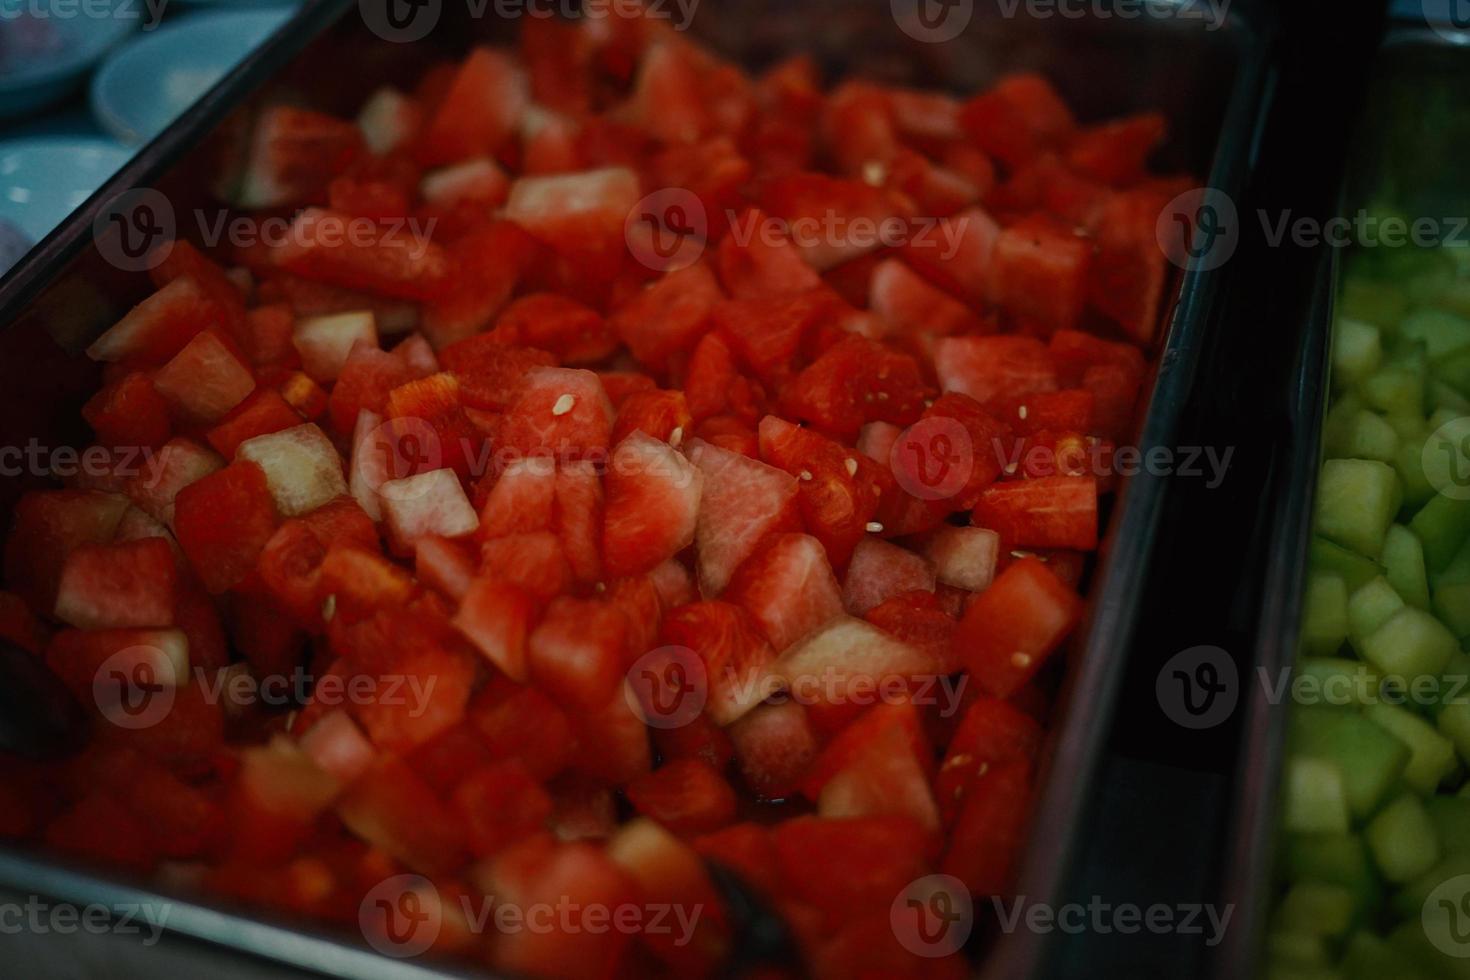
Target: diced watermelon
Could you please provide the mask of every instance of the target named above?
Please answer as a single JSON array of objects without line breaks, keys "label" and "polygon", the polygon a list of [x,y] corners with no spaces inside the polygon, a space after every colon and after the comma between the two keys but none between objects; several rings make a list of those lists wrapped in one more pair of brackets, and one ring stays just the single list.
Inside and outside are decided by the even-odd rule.
[{"label": "diced watermelon", "polygon": [[939,814],[926,771],[931,750],[921,734],[917,710],[908,702],[877,704],[830,742],[813,765],[802,790],[818,802],[818,811],[823,817],[848,818],[896,815],[908,816],[928,832],[936,835],[940,828]]},{"label": "diced watermelon", "polygon": [[1024,686],[1067,636],[1081,615],[1081,601],[1041,560],[1029,556],[1011,564],[969,606],[955,636],[955,653],[968,665],[972,678],[984,691],[999,697],[1008,697]]},{"label": "diced watermelon", "polygon": [[323,383],[337,380],[355,347],[359,345],[377,349],[379,342],[375,319],[371,309],[302,319],[296,323],[293,336],[293,344],[300,355],[304,371],[316,381]]},{"label": "diced watermelon", "polygon": [[871,703],[877,692],[912,683],[918,683],[943,671],[944,666],[929,655],[861,620],[842,616],[786,651],[771,669],[802,703],[836,705]]},{"label": "diced watermelon", "polygon": [[618,444],[612,455],[606,479],[607,502],[603,538],[606,574],[617,578],[650,570],[694,542],[705,474],[666,443],[638,430]]},{"label": "diced watermelon", "polygon": [[167,441],[172,431],[167,402],[157,391],[146,373],[133,372],[106,386],[88,401],[82,410],[83,417],[94,430],[99,444],[111,447],[142,447],[157,448]]},{"label": "diced watermelon", "polygon": [[493,951],[493,967],[508,974],[613,976],[632,937],[627,931],[607,927],[608,919],[597,910],[614,910],[637,901],[635,886],[599,848],[585,843],[558,844],[545,837],[534,837],[500,854],[493,863],[486,889],[506,903],[524,909],[561,906],[567,913],[553,917],[550,929],[520,929],[500,935]]},{"label": "diced watermelon", "polygon": [[211,593],[218,594],[236,585],[255,568],[257,559],[279,523],[267,472],[249,458],[243,456],[240,460],[179,490],[175,506],[174,527],[179,543],[197,575]]},{"label": "diced watermelon", "polygon": [[822,543],[812,536],[791,533],[775,535],[768,544],[741,565],[724,593],[725,600],[742,607],[756,620],[778,653],[843,613],[842,595]]},{"label": "diced watermelon", "polygon": [[764,382],[774,385],[790,377],[804,342],[813,331],[852,311],[833,293],[819,289],[792,295],[723,301],[715,304],[710,313],[711,327],[721,331],[740,361]]},{"label": "diced watermelon", "polygon": [[505,207],[505,216],[544,243],[563,253],[585,258],[587,271],[607,275],[609,261],[624,250],[624,223],[641,196],[637,175],[625,167],[610,167],[605,169],[547,176],[523,177],[513,183]]},{"label": "diced watermelon", "polygon": [[198,424],[214,424],[248,396],[256,384],[251,372],[220,335],[212,331],[204,331],[197,334],[166,364],[153,375],[153,387],[168,403],[181,421]]},{"label": "diced watermelon", "polygon": [[938,582],[973,592],[983,591],[993,580],[999,560],[1000,535],[992,530],[976,527],[945,527],[937,531],[923,544],[922,551],[933,565]]},{"label": "diced watermelon", "polygon": [[415,143],[415,153],[423,164],[434,166],[496,153],[515,131],[528,103],[527,81],[521,71],[502,53],[478,46],[462,62],[443,97],[433,108]]},{"label": "diced watermelon", "polygon": [[527,656],[529,674],[534,683],[563,702],[590,711],[605,704],[620,689],[626,666],[628,625],[619,610],[599,601],[559,597],[548,606],[544,617],[529,638]]},{"label": "diced watermelon", "polygon": [[282,516],[295,516],[309,512],[348,492],[342,461],[331,441],[318,426],[309,423],[247,440],[237,447],[236,460],[255,463],[265,475],[271,495]]},{"label": "diced watermelon", "polygon": [[528,456],[551,454],[563,458],[575,458],[590,452],[607,448],[614,416],[609,401],[598,377],[590,371],[548,367],[531,369],[526,375],[519,396],[506,412],[499,434],[498,447]]},{"label": "diced watermelon", "polygon": [[493,680],[478,692],[468,711],[470,722],[483,738],[492,758],[513,758],[522,762],[533,776],[546,781],[564,770],[575,754],[576,742],[568,717],[550,698],[535,689],[502,678]]},{"label": "diced watermelon", "polygon": [[1165,138],[1167,126],[1162,113],[1149,112],[1110,121],[1082,130],[1074,135],[1067,146],[1066,161],[1071,168],[1084,175],[1113,186],[1125,186],[1143,177],[1148,157]]},{"label": "diced watermelon", "polygon": [[896,594],[917,590],[933,592],[936,583],[935,568],[924,557],[909,550],[869,536],[858,543],[844,581],[843,604],[850,613],[859,617]]},{"label": "diced watermelon", "polygon": [[1002,230],[992,249],[988,285],[989,296],[999,308],[1012,314],[1031,318],[1051,330],[1075,327],[1081,317],[1086,298],[1092,245],[1073,230],[1050,218],[1034,217]]},{"label": "diced watermelon", "polygon": [[6,582],[27,600],[34,609],[51,610],[55,607],[57,590],[69,554],[83,545],[110,543],[128,505],[128,498],[119,494],[77,490],[55,490],[26,493],[15,504],[11,533],[6,541],[4,566]]},{"label": "diced watermelon", "polygon": [[511,460],[504,468],[480,511],[480,536],[489,539],[514,534],[549,530],[553,526],[557,469],[555,460],[550,455]]},{"label": "diced watermelon", "polygon": [[320,579],[323,594],[334,598],[336,615],[351,620],[369,616],[379,606],[405,604],[415,594],[415,584],[406,571],[389,562],[375,549],[369,550],[356,544],[331,544],[321,564]]},{"label": "diced watermelon", "polygon": [[129,627],[165,627],[173,625],[175,599],[177,591],[177,571],[172,547],[163,538],[147,538],[126,543],[105,545],[82,545],[66,556],[61,576],[55,610],[56,617],[69,625],[85,629]]},{"label": "diced watermelon", "polygon": [[486,658],[509,677],[523,683],[527,677],[526,659],[527,639],[539,614],[539,604],[533,595],[517,585],[493,578],[478,578],[473,581],[464,596],[454,619],[455,625]]},{"label": "diced watermelon", "polygon": [[451,274],[451,262],[441,246],[409,228],[393,225],[377,226],[367,242],[362,234],[345,234],[362,219],[321,208],[306,208],[296,216],[284,243],[273,251],[273,261],[280,268],[304,278],[354,290],[363,290],[401,299],[422,300],[431,298]]},{"label": "diced watermelon", "polygon": [[567,297],[548,293],[535,293],[516,299],[502,311],[496,321],[495,331],[507,343],[550,351],[565,365],[593,364],[606,358],[617,348],[617,341],[608,325],[596,311]]},{"label": "diced watermelon", "polygon": [[794,793],[819,749],[819,742],[802,705],[792,700],[779,700],[760,704],[731,724],[728,730],[734,746],[737,763],[748,788],[758,796],[768,799],[783,799]]},{"label": "diced watermelon", "polygon": [[444,206],[463,204],[492,208],[504,202],[509,186],[509,179],[495,161],[487,157],[477,157],[425,174],[420,185],[421,196],[429,203]]},{"label": "diced watermelon", "polygon": [[333,710],[325,715],[302,735],[299,741],[302,752],[321,770],[344,784],[349,784],[370,767],[377,754],[374,747],[347,713],[341,710]]},{"label": "diced watermelon", "polygon": [[1158,246],[1156,224],[1167,203],[1152,191],[1136,190],[1114,194],[1101,206],[1096,229],[1097,253],[1092,268],[1088,299],[1093,306],[1122,327],[1128,337],[1140,344],[1150,345],[1157,335],[1169,268],[1165,254]]},{"label": "diced watermelon", "polygon": [[972,514],[973,524],[998,532],[1006,548],[1052,548],[1092,550],[1097,546],[1098,525],[1096,480],[1090,475],[1057,475],[995,484],[983,493]]},{"label": "diced watermelon", "polygon": [[[489,327],[495,315],[508,300],[527,266],[538,258],[538,244],[524,229],[508,221],[493,221],[473,228],[447,246],[453,275],[424,303],[423,330],[436,348],[443,349],[456,342],[469,340]],[[453,371],[461,369],[446,361],[446,366]],[[494,387],[487,389],[487,396],[494,397]]]},{"label": "diced watermelon", "polygon": [[753,553],[767,534],[795,528],[797,481],[786,472],[696,439],[690,446],[689,457],[705,476],[695,534],[700,586],[705,595],[719,595],[738,566]]},{"label": "diced watermelon", "polygon": [[[767,182],[761,189],[760,205],[770,215],[782,219],[795,231],[814,227],[823,228],[818,234],[800,234],[795,243],[804,260],[817,270],[824,271],[879,247],[882,243],[877,233],[885,224],[897,221],[899,214],[898,203],[882,190],[860,180],[845,180],[814,173],[801,173],[781,176]],[[873,233],[862,233],[870,227]]]},{"label": "diced watermelon", "polygon": [[925,873],[930,839],[923,829],[908,817],[892,816],[834,819],[806,816],[783,821],[772,830],[772,840],[778,859],[786,868],[802,868],[805,873],[787,876],[792,895],[826,912],[834,924],[863,908],[883,908],[911,882]]},{"label": "diced watermelon", "polygon": [[895,595],[869,610],[864,619],[933,659],[937,666],[935,674],[951,674],[962,666],[953,654],[953,636],[957,626],[957,612],[953,614],[935,591],[915,590]]},{"label": "diced watermelon", "polygon": [[935,778],[935,789],[945,826],[950,827],[979,779],[993,766],[1020,760],[1034,760],[1042,742],[1042,729],[1031,716],[1003,699],[981,696],[970,705],[951,739],[943,762]]},{"label": "diced watermelon", "polygon": [[632,781],[627,788],[628,799],[637,811],[657,821],[675,834],[688,835],[713,831],[734,821],[736,810],[736,795],[722,775],[707,763],[696,759],[675,759]]},{"label": "diced watermelon", "polygon": [[[52,637],[45,654],[46,664],[68,688],[80,704],[100,708],[115,704],[120,688],[181,688],[190,682],[190,663],[187,636],[178,629],[100,629],[96,630],[63,630]],[[118,709],[125,711],[132,705],[124,704]],[[122,697],[134,700],[125,692]]]},{"label": "diced watermelon", "polygon": [[1012,886],[1016,866],[1025,838],[1026,823],[1030,812],[1031,763],[1024,758],[995,764],[977,777],[958,814],[947,850],[940,865],[941,872],[960,878],[974,895],[1005,895]]},{"label": "diced watermelon", "polygon": [[301,424],[302,418],[276,390],[269,388],[257,388],[254,392],[223,418],[206,435],[211,445],[226,459],[231,459],[241,443],[257,436],[271,434]]},{"label": "diced watermelon", "polygon": [[557,535],[549,531],[509,535],[488,541],[482,547],[480,573],[522,586],[540,599],[549,600],[564,592],[573,580],[572,571]]},{"label": "diced watermelon", "polygon": [[766,674],[776,654],[755,621],[740,607],[721,601],[702,601],[673,609],[664,618],[660,638],[661,643],[694,651],[703,662],[707,692],[706,713],[719,725],[729,725],[759,705],[774,690]]},{"label": "diced watermelon", "polygon": [[427,586],[456,601],[462,601],[470,588],[475,569],[475,563],[469,549],[461,542],[433,535],[418,538],[415,545],[415,576]]},{"label": "diced watermelon", "polygon": [[1001,227],[986,211],[978,207],[971,207],[939,220],[935,228],[908,241],[902,250],[903,260],[949,293],[972,302],[983,302],[986,298],[993,251]]},{"label": "diced watermelon", "polygon": [[359,837],[382,849],[411,868],[431,874],[448,872],[462,862],[464,852],[463,833],[457,817],[401,759],[382,758],[348,788],[336,805],[337,814],[348,828]]},{"label": "diced watermelon", "polygon": [[520,762],[509,760],[482,767],[466,775],[453,792],[449,803],[463,823],[469,848],[478,858],[493,856],[519,840],[542,830],[553,810],[552,799]]},{"label": "diced watermelon", "polygon": [[430,535],[453,539],[471,535],[479,527],[479,520],[453,470],[439,469],[382,484],[379,489],[390,545],[395,552],[402,555],[412,554],[415,544],[420,538]]},{"label": "diced watermelon", "polygon": [[648,730],[643,718],[633,708],[636,698],[624,683],[604,706],[573,715],[572,722],[580,748],[574,761],[575,771],[607,783],[622,785],[649,771],[652,761]]},{"label": "diced watermelon", "polygon": [[560,463],[556,474],[554,529],[572,575],[576,581],[586,584],[600,581],[603,576],[602,537],[605,506],[603,481],[593,460],[573,460]]},{"label": "diced watermelon", "polygon": [[926,388],[915,359],[864,337],[850,336],[828,349],[783,389],[782,402],[789,414],[846,441],[854,440],[864,423],[879,420],[904,425],[917,421],[923,411]]},{"label": "diced watermelon", "polygon": [[1069,109],[1044,77],[1031,73],[1020,73],[1004,78],[989,90],[973,98],[963,106],[960,116],[961,125],[979,147],[1014,168],[1027,162],[1043,148],[1056,145],[1071,135],[1076,126]]},{"label": "diced watermelon", "polygon": [[739,374],[730,345],[719,333],[708,333],[697,345],[691,357],[684,385],[686,398],[691,416],[696,423],[730,412],[753,421],[758,417],[757,403],[759,394],[753,383]]},{"label": "diced watermelon", "polygon": [[683,392],[657,389],[632,392],[620,404],[610,441],[611,445],[616,446],[632,433],[640,431],[653,438],[667,443],[677,449],[682,445],[685,435],[692,430],[692,418]]},{"label": "diced watermelon", "polygon": [[1058,387],[1055,365],[1045,343],[1034,338],[1022,336],[1002,336],[980,337],[970,336],[940,339],[935,345],[934,360],[941,387],[946,392],[957,392],[968,396],[983,404],[997,398],[1013,398],[1037,392],[1055,391]]},{"label": "diced watermelon", "polygon": [[273,106],[263,110],[255,122],[250,154],[235,202],[242,208],[270,208],[304,204],[319,199],[328,182],[348,166],[364,149],[362,135],[355,125],[322,113],[288,106]]},{"label": "diced watermelon", "polygon": [[228,313],[216,303],[196,280],[187,276],[174,279],[137,305],[86,349],[88,356],[94,360],[107,362],[134,361],[161,363],[174,356],[196,334],[212,327],[224,327]]},{"label": "diced watermelon", "polygon": [[721,241],[716,253],[716,267],[721,281],[728,293],[737,299],[776,299],[805,293],[820,285],[820,276],[803,259],[801,253],[771,217],[752,207],[733,221],[730,234]]},{"label": "diced watermelon", "polygon": [[869,307],[885,325],[888,331],[903,334],[930,333],[943,336],[979,332],[982,323],[978,316],[957,299],[927,281],[898,259],[885,259],[873,269],[870,280]]},{"label": "diced watermelon", "polygon": [[380,156],[402,147],[417,130],[421,122],[421,108],[415,100],[394,88],[386,86],[376,90],[363,105],[356,120],[370,152]]},{"label": "diced watermelon", "polygon": [[691,352],[704,329],[710,311],[722,298],[718,283],[705,262],[696,263],[668,273],[642,290],[615,310],[609,319],[610,325],[641,365],[655,371],[665,371],[676,354]]}]

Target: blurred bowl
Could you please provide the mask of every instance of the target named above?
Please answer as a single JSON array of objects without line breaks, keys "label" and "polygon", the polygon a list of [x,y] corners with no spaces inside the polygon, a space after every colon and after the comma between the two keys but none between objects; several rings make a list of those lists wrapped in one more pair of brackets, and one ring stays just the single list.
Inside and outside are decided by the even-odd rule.
[{"label": "blurred bowl", "polygon": [[92,0],[88,3],[78,3],[74,0],[0,0],[0,118],[9,119],[33,113],[66,97],[80,85],[85,74],[113,46],[145,23],[148,6],[134,0]]},{"label": "blurred bowl", "polygon": [[142,144],[160,133],[235,66],[292,17],[292,4],[263,10],[210,12],[184,16],[128,43],[109,56],[92,79],[90,101],[93,115],[104,129],[128,145]]},{"label": "blurred bowl", "polygon": [[54,137],[0,142],[0,274],[46,236],[131,158],[132,151],[105,137]]}]

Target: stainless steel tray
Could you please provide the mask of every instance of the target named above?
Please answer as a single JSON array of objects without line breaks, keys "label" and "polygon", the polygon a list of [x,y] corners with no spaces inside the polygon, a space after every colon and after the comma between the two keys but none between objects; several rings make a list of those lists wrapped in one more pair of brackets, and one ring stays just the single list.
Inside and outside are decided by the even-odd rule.
[{"label": "stainless steel tray", "polygon": [[[691,30],[728,56],[756,68],[802,50],[812,53],[831,79],[853,73],[966,93],[1009,71],[1044,70],[1084,120],[1155,108],[1167,114],[1171,138],[1157,160],[1163,169],[1200,174],[1201,183],[1237,196],[1249,169],[1267,86],[1265,31],[1238,3],[1218,29],[1186,16],[1085,17],[1004,15],[1007,5],[959,4],[973,19],[957,38],[925,44],[899,30],[887,3],[773,0],[720,4],[700,4]],[[460,53],[476,40],[508,35],[514,24],[469,17],[469,6],[446,0],[438,29],[416,44],[389,43],[368,30],[353,0],[316,0],[147,148],[4,280],[0,292],[0,445],[22,445],[32,437],[60,446],[81,438],[78,408],[97,383],[94,366],[72,355],[148,291],[143,277],[123,274],[101,259],[92,225],[120,193],[136,188],[158,188],[179,211],[212,203],[208,181],[256,105],[282,98],[350,115],[373,85],[410,82],[435,60]],[[1128,650],[1157,525],[1166,477],[1142,472],[1122,486],[1092,579],[1087,619],[1068,660],[1018,888],[1034,902],[1056,901],[1072,863]],[[75,902],[156,902],[170,905],[169,934],[335,976],[452,976],[436,964],[407,964],[378,957],[362,946],[293,925],[268,925],[254,915],[57,865],[48,857],[0,851],[0,887]],[[1140,412],[1139,447],[1172,446],[1185,397],[1194,383],[1207,312],[1217,289],[1217,271],[1198,269],[1176,276],[1164,307],[1166,320],[1150,393]],[[987,977],[1034,976],[1041,962],[1043,936],[1019,931],[995,937],[980,968]],[[26,486],[17,479],[0,485],[0,521]]]},{"label": "stainless steel tray", "polygon": [[[1241,682],[1249,694],[1237,777],[1235,831],[1225,898],[1236,908],[1234,921],[1220,959],[1222,977],[1246,976],[1255,971],[1273,894],[1273,875],[1278,842],[1279,794],[1290,705],[1272,703],[1260,675],[1275,678],[1295,666],[1321,448],[1321,432],[1328,394],[1331,329],[1341,263],[1337,249],[1323,249],[1303,343],[1297,354],[1283,464],[1271,492],[1277,518],[1271,533],[1252,677]],[[1470,213],[1470,192],[1460,164],[1470,146],[1470,127],[1457,105],[1470,84],[1470,33],[1404,24],[1388,31],[1373,66],[1370,95],[1341,192],[1341,214],[1350,215],[1392,181],[1397,205],[1414,214],[1450,216]],[[1416,5],[1398,4],[1395,12],[1405,19],[1421,14]]]}]

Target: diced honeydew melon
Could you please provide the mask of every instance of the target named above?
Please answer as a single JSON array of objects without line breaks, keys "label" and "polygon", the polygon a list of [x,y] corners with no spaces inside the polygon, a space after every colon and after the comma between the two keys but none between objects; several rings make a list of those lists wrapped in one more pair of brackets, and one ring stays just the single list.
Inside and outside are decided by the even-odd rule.
[{"label": "diced honeydew melon", "polygon": [[1387,414],[1422,415],[1426,404],[1426,379],[1424,373],[1409,366],[1400,364],[1381,368],[1361,383],[1360,388],[1368,405]]},{"label": "diced honeydew melon", "polygon": [[[1322,935],[1314,932],[1274,930],[1266,936],[1265,952],[1272,969],[1268,971],[1268,980],[1305,980],[1309,977],[1314,979],[1320,975],[1313,968],[1326,968],[1330,962],[1327,944]],[[1296,972],[1305,969],[1313,969],[1313,972]],[[1282,973],[1282,968],[1292,971]]]},{"label": "diced honeydew melon", "polygon": [[1370,323],[1342,316],[1336,321],[1332,351],[1332,375],[1335,382],[1344,387],[1359,383],[1375,372],[1381,365],[1383,358],[1380,330]]},{"label": "diced honeydew melon", "polygon": [[1358,276],[1346,276],[1336,304],[1342,316],[1362,320],[1387,330],[1394,330],[1407,311],[1408,301],[1404,288],[1390,282]]},{"label": "diced honeydew melon", "polygon": [[1309,556],[1309,567],[1322,572],[1339,575],[1345,581],[1350,593],[1383,574],[1384,570],[1375,560],[1362,556],[1316,534],[1311,541]]},{"label": "diced honeydew melon", "polygon": [[1400,610],[1407,605],[1383,576],[1379,576],[1357,590],[1349,597],[1347,609],[1349,632],[1354,647],[1361,655],[1364,640],[1375,632]]},{"label": "diced honeydew melon", "polygon": [[1360,930],[1350,938],[1345,948],[1341,962],[1347,980],[1379,980],[1384,977],[1393,976],[1403,980],[1425,980],[1425,975],[1412,970],[1385,940],[1365,930]]},{"label": "diced honeydew melon", "polygon": [[1287,837],[1284,852],[1285,877],[1292,881],[1312,881],[1345,886],[1356,896],[1361,907],[1376,903],[1380,893],[1380,884],[1364,841],[1358,834],[1292,834]]},{"label": "diced honeydew melon", "polygon": [[1463,694],[1459,699],[1451,699],[1442,704],[1436,718],[1436,724],[1440,732],[1451,740],[1462,762],[1470,764],[1470,700],[1466,699]]},{"label": "diced honeydew melon", "polygon": [[1401,706],[1380,701],[1363,708],[1365,717],[1399,739],[1410,749],[1411,755],[1403,774],[1404,781],[1410,788],[1423,795],[1433,794],[1444,780],[1459,767],[1453,743],[1421,716]]},{"label": "diced honeydew melon", "polygon": [[1355,708],[1377,699],[1381,677],[1362,661],[1342,658],[1322,657],[1303,657],[1297,662],[1295,683],[1301,692],[1296,698],[1301,701],[1330,706]]},{"label": "diced honeydew melon", "polygon": [[1432,823],[1418,798],[1411,794],[1403,794],[1383,808],[1368,824],[1365,830],[1365,838],[1379,870],[1388,881],[1398,883],[1410,881],[1432,868],[1440,857],[1440,849]]},{"label": "diced honeydew melon", "polygon": [[1330,656],[1338,651],[1348,634],[1347,590],[1342,578],[1336,575],[1313,573],[1309,579],[1305,595],[1301,640],[1305,651],[1311,656]]},{"label": "diced honeydew melon", "polygon": [[1440,585],[1433,590],[1432,609],[1435,614],[1457,638],[1463,640],[1470,636],[1470,582],[1449,582]]},{"label": "diced honeydew melon", "polygon": [[1430,935],[1434,933],[1441,941],[1457,942],[1448,931],[1443,918],[1449,914],[1442,905],[1429,910],[1427,915],[1421,906],[1390,932],[1388,941],[1396,956],[1399,965],[1391,975],[1396,979],[1406,975],[1421,975],[1452,980],[1462,980],[1470,975],[1470,960],[1449,957],[1442,947],[1431,942]]},{"label": "diced honeydew melon", "polygon": [[1362,656],[1386,675],[1399,675],[1408,682],[1425,675],[1439,676],[1459,646],[1455,638],[1432,614],[1407,606],[1394,614],[1377,629],[1363,639]]},{"label": "diced honeydew melon", "polygon": [[[1428,434],[1421,431],[1408,435],[1400,428],[1400,440],[1393,464],[1395,470],[1399,477],[1402,500],[1401,506],[1410,511],[1417,511],[1437,495],[1438,490],[1430,480],[1424,466],[1424,447]],[[1396,420],[1390,419],[1391,424]]]},{"label": "diced honeydew melon", "polygon": [[1442,355],[1431,362],[1431,376],[1441,383],[1447,385],[1461,394],[1470,396],[1470,347],[1465,347]]},{"label": "diced honeydew melon", "polygon": [[1350,817],[1342,771],[1335,763],[1313,758],[1293,757],[1286,762],[1285,794],[1283,824],[1288,831],[1307,833],[1345,833],[1350,828]]},{"label": "diced honeydew melon", "polygon": [[1297,759],[1313,759],[1329,763],[1339,770],[1346,800],[1354,818],[1362,818],[1372,813],[1398,781],[1409,761],[1411,751],[1398,739],[1356,712],[1320,707],[1301,707],[1293,712],[1291,720],[1290,745]]},{"label": "diced honeydew melon", "polygon": [[1470,414],[1470,399],[1452,386],[1431,378],[1427,392],[1427,397],[1430,409],[1434,412],[1450,412],[1458,416]]},{"label": "diced honeydew melon", "polygon": [[1398,324],[1399,337],[1407,340],[1423,342],[1428,358],[1435,359],[1470,346],[1470,320],[1440,310],[1430,309],[1419,309],[1403,317]]},{"label": "diced honeydew melon", "polygon": [[1431,572],[1446,568],[1470,536],[1470,500],[1458,500],[1450,496],[1437,494],[1424,505],[1409,522],[1409,527],[1423,544],[1426,565]]},{"label": "diced honeydew melon", "polygon": [[1279,905],[1276,915],[1275,927],[1286,931],[1329,936],[1343,935],[1350,927],[1355,914],[1357,903],[1353,892],[1345,886],[1321,882],[1303,881],[1291,886]]},{"label": "diced honeydew melon", "polygon": [[1436,717],[1446,706],[1457,703],[1470,703],[1470,656],[1462,651],[1452,656],[1441,676],[1438,695],[1434,702],[1428,706],[1430,716]]},{"label": "diced honeydew melon", "polygon": [[355,311],[301,319],[295,326],[292,342],[301,357],[303,369],[313,380],[324,383],[336,380],[354,345],[361,343],[376,348],[379,344],[374,314],[370,311]]},{"label": "diced honeydew melon", "polygon": [[1470,855],[1455,853],[1445,853],[1435,864],[1412,880],[1403,884],[1391,899],[1391,910],[1406,918],[1411,917],[1417,922],[1424,905],[1433,891],[1452,878],[1470,873]]},{"label": "diced honeydew melon", "polygon": [[1359,408],[1339,414],[1336,409],[1324,431],[1324,451],[1331,456],[1345,458],[1372,459],[1391,464],[1396,458],[1399,446],[1399,438],[1393,426],[1381,416],[1365,408]]},{"label": "diced honeydew melon", "polygon": [[1325,537],[1364,556],[1377,559],[1381,551],[1384,537],[1398,509],[1399,503],[1398,479],[1393,468],[1379,461],[1355,459],[1329,459],[1323,464],[1317,495],[1317,530]]},{"label": "diced honeydew melon", "polygon": [[1430,605],[1429,585],[1422,544],[1416,535],[1403,525],[1395,524],[1387,532],[1381,557],[1388,582],[1407,603],[1421,609],[1428,609]]},{"label": "diced honeydew melon", "polygon": [[235,458],[254,461],[264,470],[270,491],[280,513],[287,517],[297,516],[316,509],[348,491],[341,459],[331,441],[318,426],[309,423],[247,440],[238,447]]},{"label": "diced honeydew melon", "polygon": [[1425,809],[1435,829],[1436,836],[1445,856],[1458,855],[1470,857],[1470,799],[1445,795],[1436,795],[1425,800]]}]

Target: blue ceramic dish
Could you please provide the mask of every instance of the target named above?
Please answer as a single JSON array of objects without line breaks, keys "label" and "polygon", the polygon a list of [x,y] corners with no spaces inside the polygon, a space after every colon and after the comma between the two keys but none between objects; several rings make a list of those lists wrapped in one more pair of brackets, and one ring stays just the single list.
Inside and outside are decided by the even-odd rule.
[{"label": "blue ceramic dish", "polygon": [[290,5],[261,10],[208,12],[184,16],[132,41],[110,56],[92,79],[90,98],[92,112],[103,129],[130,146],[147,142],[162,131],[239,62],[290,19],[294,11]]},{"label": "blue ceramic dish", "polygon": [[62,99],[82,84],[83,77],[110,49],[128,35],[149,23],[148,5],[137,0],[96,0],[84,5],[71,0],[0,0],[0,120],[32,114]]},{"label": "blue ceramic dish", "polygon": [[53,137],[0,143],[0,274],[50,232],[132,157],[132,151],[107,138]]}]

